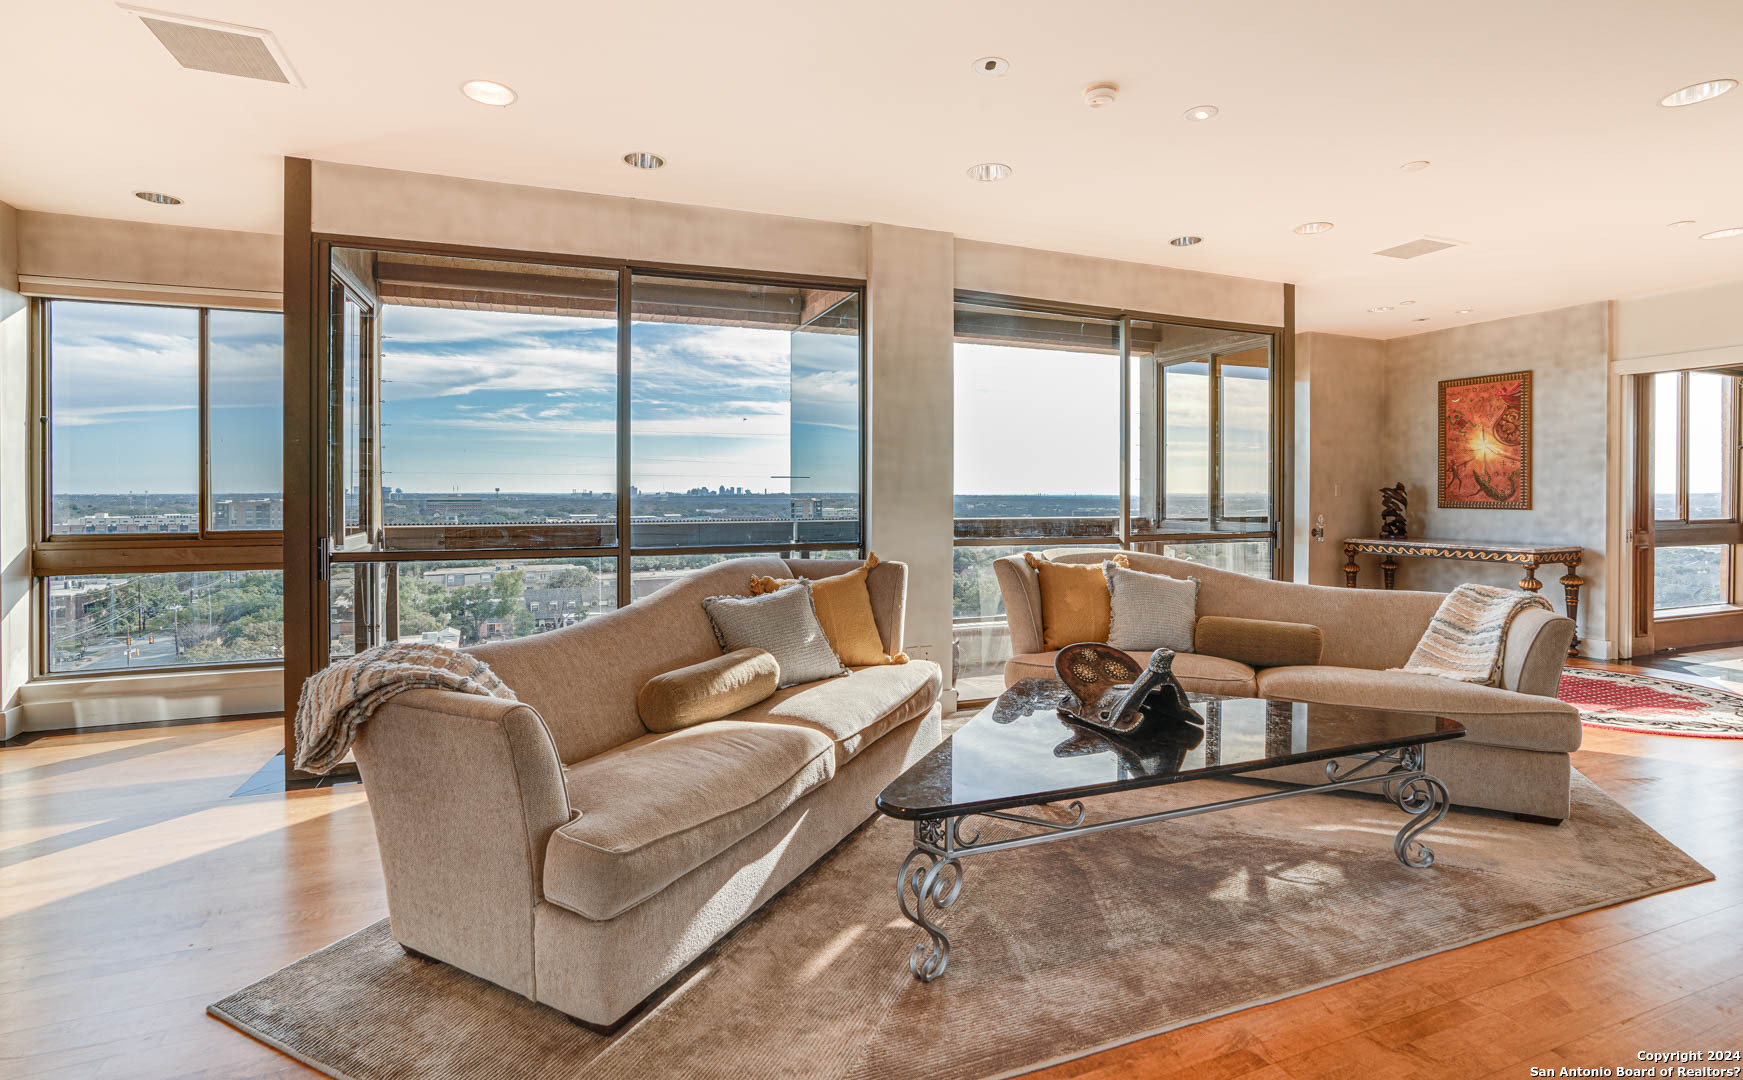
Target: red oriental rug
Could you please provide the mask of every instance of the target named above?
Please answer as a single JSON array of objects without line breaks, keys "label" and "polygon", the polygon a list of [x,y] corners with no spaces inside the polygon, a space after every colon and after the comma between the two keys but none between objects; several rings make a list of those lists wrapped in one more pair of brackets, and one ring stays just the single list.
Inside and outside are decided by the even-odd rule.
[{"label": "red oriental rug", "polygon": [[1589,726],[1646,733],[1712,738],[1743,738],[1743,695],[1722,689],[1637,674],[1581,668],[1564,670],[1558,696],[1580,709],[1583,723]]}]

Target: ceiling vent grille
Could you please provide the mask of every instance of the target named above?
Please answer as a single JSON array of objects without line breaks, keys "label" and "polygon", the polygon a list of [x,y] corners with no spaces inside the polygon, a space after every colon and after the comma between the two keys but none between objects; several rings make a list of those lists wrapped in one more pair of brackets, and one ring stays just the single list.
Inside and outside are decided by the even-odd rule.
[{"label": "ceiling vent grille", "polygon": [[1412,259],[1461,245],[1460,241],[1424,237],[1375,252],[1376,255],[1399,259]]},{"label": "ceiling vent grille", "polygon": [[122,3],[121,8],[138,17],[181,67],[299,87],[303,86],[271,31],[130,6]]}]

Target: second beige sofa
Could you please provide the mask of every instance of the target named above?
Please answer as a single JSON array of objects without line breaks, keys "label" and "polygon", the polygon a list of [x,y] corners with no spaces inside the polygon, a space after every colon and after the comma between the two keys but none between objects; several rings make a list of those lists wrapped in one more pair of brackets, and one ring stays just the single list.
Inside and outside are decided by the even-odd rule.
[{"label": "second beige sofa", "polygon": [[[1442,600],[1442,594],[1313,586],[1250,577],[1158,555],[1130,552],[1132,569],[1201,581],[1197,613],[1313,624],[1324,633],[1324,650],[1319,664],[1255,669],[1232,659],[1195,653],[1178,653],[1173,667],[1185,686],[1195,692],[1429,713],[1458,720],[1468,728],[1466,737],[1427,748],[1429,770],[1447,784],[1454,802],[1558,823],[1569,813],[1570,754],[1580,746],[1582,730],[1578,710],[1555,697],[1575,625],[1563,616],[1533,608],[1514,620],[1507,640],[1500,686],[1483,686],[1391,670],[1405,664]],[[1055,652],[1042,649],[1040,590],[1036,573],[1019,555],[995,562],[1014,652],[1005,669],[1006,686],[1026,677],[1053,677]],[[1270,775],[1307,783],[1321,776],[1311,764]],[[1057,562],[1094,563],[1106,558],[1106,552],[1077,552],[1055,555]],[[1132,654],[1142,663],[1149,654]]]}]

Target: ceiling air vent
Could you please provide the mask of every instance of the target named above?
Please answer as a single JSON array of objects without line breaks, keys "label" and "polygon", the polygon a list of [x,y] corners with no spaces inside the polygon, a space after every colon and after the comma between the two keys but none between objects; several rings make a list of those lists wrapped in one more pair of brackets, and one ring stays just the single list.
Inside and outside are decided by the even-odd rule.
[{"label": "ceiling air vent", "polygon": [[1424,237],[1375,252],[1376,255],[1399,259],[1411,259],[1461,245],[1460,241]]},{"label": "ceiling air vent", "polygon": [[122,9],[138,17],[181,67],[299,87],[303,86],[271,31],[120,4]]}]

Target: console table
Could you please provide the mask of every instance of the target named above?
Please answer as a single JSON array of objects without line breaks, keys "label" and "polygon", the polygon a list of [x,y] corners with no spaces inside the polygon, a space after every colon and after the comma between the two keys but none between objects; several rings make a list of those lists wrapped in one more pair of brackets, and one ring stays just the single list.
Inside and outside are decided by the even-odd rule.
[{"label": "console table", "polygon": [[1343,546],[1347,561],[1343,568],[1347,587],[1356,587],[1359,567],[1355,559],[1356,554],[1376,554],[1384,557],[1380,565],[1386,590],[1395,588],[1396,556],[1515,564],[1524,567],[1524,577],[1517,583],[1521,589],[1536,594],[1543,586],[1535,576],[1538,567],[1561,564],[1567,571],[1558,581],[1564,588],[1566,616],[1576,622],[1576,633],[1570,655],[1575,653],[1580,640],[1577,633],[1577,615],[1580,591],[1586,581],[1576,574],[1582,558],[1582,548],[1576,545],[1533,545],[1460,540],[1370,538],[1344,539]]}]

